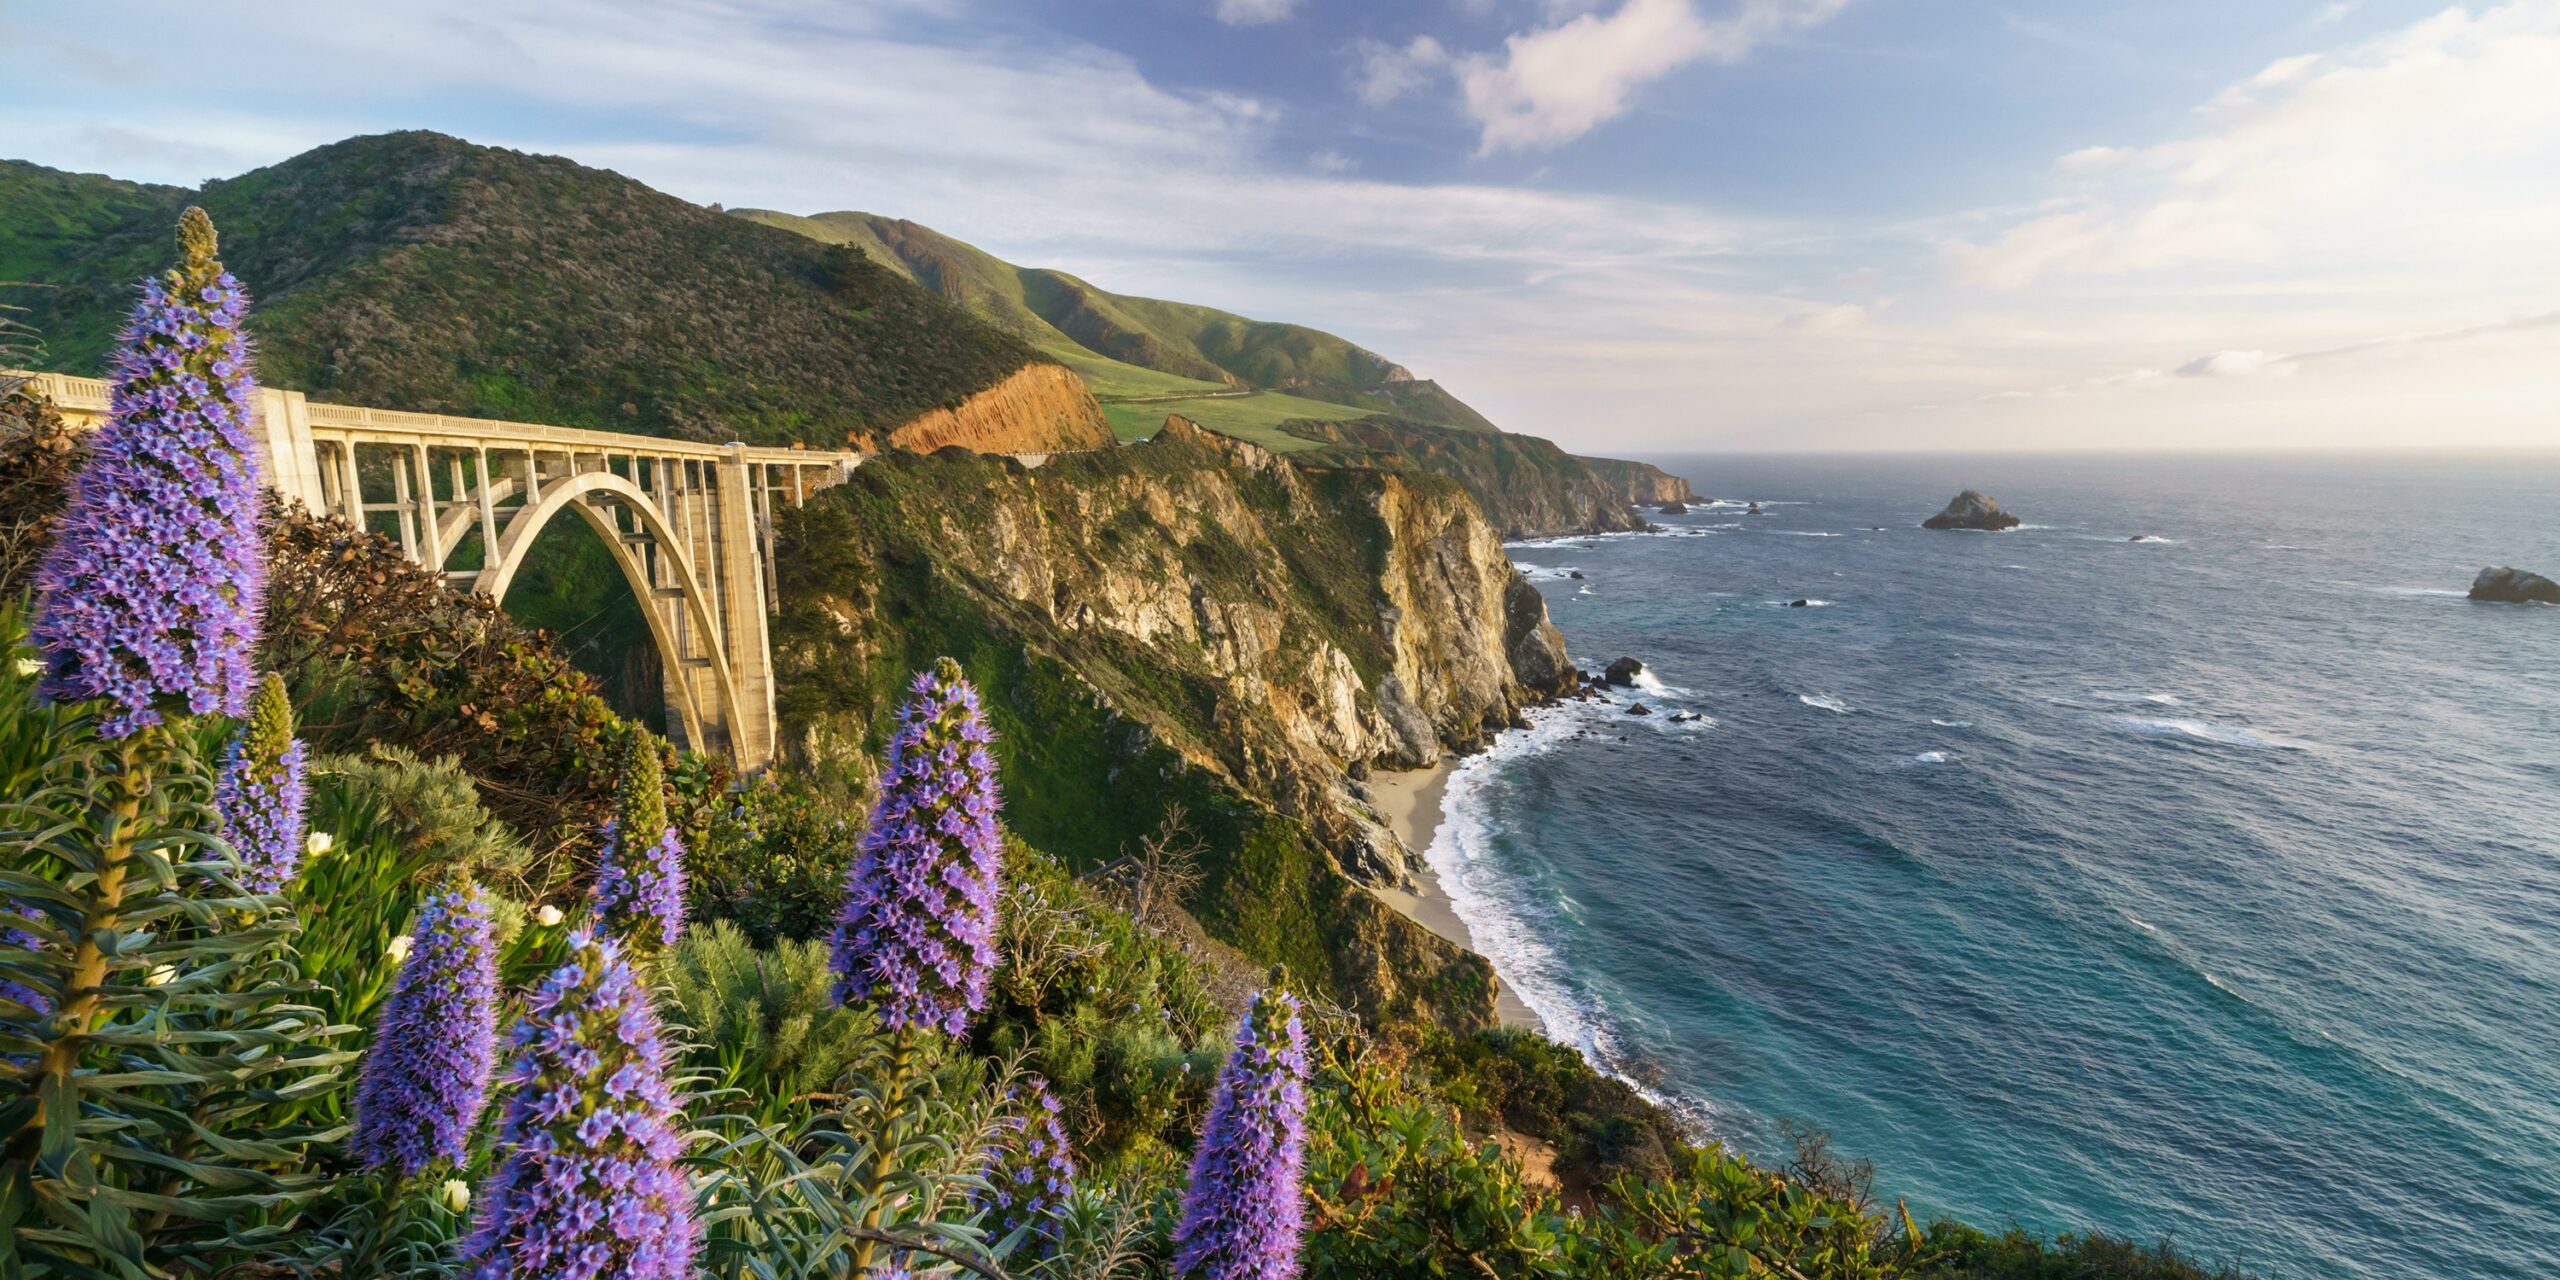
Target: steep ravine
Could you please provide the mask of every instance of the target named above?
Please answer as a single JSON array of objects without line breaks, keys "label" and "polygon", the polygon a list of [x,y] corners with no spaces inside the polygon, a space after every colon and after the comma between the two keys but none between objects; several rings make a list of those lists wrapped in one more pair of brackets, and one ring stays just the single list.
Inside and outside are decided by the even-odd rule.
[{"label": "steep ravine", "polygon": [[1304,465],[1172,419],[1151,443],[1026,467],[957,451],[879,459],[784,521],[777,656],[790,749],[820,773],[858,784],[906,673],[944,652],[960,659],[986,691],[1009,792],[1008,822],[1027,840],[1088,869],[1127,854],[1176,809],[1204,848],[1192,909],[1209,933],[1262,962],[1287,962],[1326,994],[1366,1013],[1423,1013],[1460,1027],[1491,1020],[1490,968],[1385,908],[1355,881],[1400,881],[1413,858],[1367,807],[1356,778],[1372,766],[1416,766],[1516,721],[1521,708],[1568,687],[1572,670],[1541,598],[1504,557],[1499,534],[1458,485],[1433,476]]}]

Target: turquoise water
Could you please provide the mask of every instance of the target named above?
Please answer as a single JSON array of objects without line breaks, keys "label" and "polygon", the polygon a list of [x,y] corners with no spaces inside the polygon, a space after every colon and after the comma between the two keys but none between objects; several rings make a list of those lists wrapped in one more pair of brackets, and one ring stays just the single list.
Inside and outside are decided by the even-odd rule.
[{"label": "turquoise water", "polygon": [[[1684,724],[1593,705],[1551,710],[1458,770],[1434,860],[1481,945],[1553,1029],[1744,1150],[1773,1155],[1781,1117],[1803,1117],[1876,1166],[1878,1193],[1978,1223],[2165,1236],[2203,1257],[2275,1275],[2504,1277],[2560,1274],[2560,608],[2472,605],[2460,592],[2490,562],[2560,572],[2560,457],[2463,460],[1658,459],[1711,494],[1772,503],[1758,519],[1724,506],[1661,519],[1669,534],[1515,545],[1584,667],[1629,653],[1653,668],[1643,702],[1707,717]],[[2029,523],[2004,535],[1923,532],[1915,525],[1963,486],[1984,487]]]}]

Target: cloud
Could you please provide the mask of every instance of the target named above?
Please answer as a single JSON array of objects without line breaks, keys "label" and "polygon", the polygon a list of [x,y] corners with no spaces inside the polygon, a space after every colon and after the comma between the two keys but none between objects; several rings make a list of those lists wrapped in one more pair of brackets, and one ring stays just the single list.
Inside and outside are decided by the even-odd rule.
[{"label": "cloud", "polygon": [[1327,149],[1313,153],[1308,160],[1309,167],[1317,172],[1327,174],[1338,174],[1350,172],[1357,167],[1356,161],[1337,150]]},{"label": "cloud", "polygon": [[1953,243],[1944,255],[1961,283],[2012,290],[2046,278],[2131,276],[2194,268],[2234,269],[2263,276],[2321,270],[2440,268],[2446,284],[2468,272],[2560,267],[2549,228],[2560,211],[2560,2],[2517,0],[2488,10],[2451,9],[2359,46],[2282,58],[2202,103],[2197,116],[2212,126],[2186,137],[2135,148],[2086,148],[2061,158],[2059,170],[2092,186],[1984,241]]},{"label": "cloud", "polygon": [[1215,15],[1220,22],[1235,26],[1261,25],[1278,22],[1290,18],[1299,0],[1216,0]]},{"label": "cloud", "polygon": [[1447,50],[1434,38],[1423,34],[1401,48],[1364,37],[1352,46],[1353,62],[1352,89],[1361,100],[1373,106],[1384,105],[1422,89],[1450,69],[1453,61]]},{"label": "cloud", "polygon": [[2199,357],[2177,367],[2173,372],[2179,377],[2246,377],[2264,372],[2287,373],[2295,367],[2284,362],[2286,358],[2261,351],[2226,350]]},{"label": "cloud", "polygon": [[1501,57],[1478,55],[1462,60],[1460,77],[1468,110],[1481,126],[1480,153],[1551,148],[1575,139],[1627,110],[1629,96],[1644,85],[1695,61],[1738,62],[1764,41],[1826,21],[1844,7],[1848,0],[1745,0],[1732,15],[1712,23],[1701,18],[1690,0],[1625,0],[1613,14],[1584,13],[1553,26],[1508,37]]}]

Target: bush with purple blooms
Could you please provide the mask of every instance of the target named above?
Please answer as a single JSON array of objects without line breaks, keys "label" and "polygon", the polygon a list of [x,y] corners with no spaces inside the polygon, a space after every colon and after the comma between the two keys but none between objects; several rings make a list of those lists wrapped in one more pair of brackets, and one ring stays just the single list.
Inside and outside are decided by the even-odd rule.
[{"label": "bush with purple blooms", "polygon": [[570,937],[571,956],[527,997],[525,1014],[512,1033],[508,1108],[499,1139],[501,1163],[478,1194],[478,1218],[463,1251],[467,1274],[478,1280],[685,1280],[696,1246],[693,1193],[677,1163],[683,1154],[680,1108],[667,1080],[668,1047],[644,982],[617,941],[582,930]]},{"label": "bush with purple blooms", "polygon": [[306,748],[295,736],[291,703],[282,679],[271,672],[264,679],[242,731],[225,747],[216,784],[217,831],[230,844],[237,859],[243,886],[258,894],[279,894],[293,880],[303,856],[307,827]]},{"label": "bush with purple blooms", "polygon": [[654,737],[643,730],[632,732],[617,790],[617,816],[607,825],[593,895],[599,921],[606,932],[635,951],[650,952],[674,944],[683,931],[685,904],[683,849],[678,833],[668,821],[663,770]]},{"label": "bush with purple blooms", "polygon": [[47,661],[45,691],[59,700],[107,699],[114,707],[98,725],[105,736],[124,737],[172,712],[245,714],[251,696],[263,574],[255,381],[241,322],[247,299],[240,285],[217,262],[215,229],[203,210],[190,208],[180,222],[181,265],[160,279],[147,281],[116,355],[110,416],[92,440],[37,581],[40,604],[32,632]]},{"label": "bush with purple blooms", "polygon": [[847,882],[845,903],[833,940],[833,960],[840,977],[840,999],[871,1001],[891,1029],[928,1028],[958,1037],[985,1003],[996,958],[996,908],[1002,856],[997,824],[999,794],[989,731],[975,689],[947,657],[931,671],[918,673],[890,744],[880,795]]},{"label": "bush with purple blooms", "polygon": [[1276,974],[1274,984],[1255,996],[1218,1084],[1192,1165],[1189,1186],[1176,1236],[1175,1271],[1205,1280],[1286,1280],[1299,1274],[1299,1242],[1305,1226],[1303,1170],[1309,1067],[1298,999],[1281,988]]},{"label": "bush with purple blooms", "polygon": [[1006,1093],[1010,1113],[1001,1120],[1001,1137],[988,1153],[986,1176],[989,1191],[980,1199],[991,1220],[990,1235],[1001,1238],[1019,1230],[1028,1232],[1026,1247],[1036,1258],[1055,1254],[1061,1230],[1059,1218],[1078,1172],[1061,1123],[1061,1105],[1040,1075],[1025,1075]]},{"label": "bush with purple blooms", "polygon": [[363,1166],[412,1178],[439,1160],[468,1164],[468,1141],[487,1100],[494,1057],[497,1010],[496,951],[487,900],[480,890],[469,887],[430,895],[420,906],[409,954],[384,1005],[355,1096],[355,1121],[348,1147]]}]

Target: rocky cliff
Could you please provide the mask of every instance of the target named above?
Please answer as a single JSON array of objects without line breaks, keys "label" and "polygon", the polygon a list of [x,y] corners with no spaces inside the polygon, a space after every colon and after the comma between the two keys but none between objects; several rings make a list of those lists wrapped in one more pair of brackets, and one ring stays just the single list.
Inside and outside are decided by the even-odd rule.
[{"label": "rocky cliff", "polygon": [[1038,363],[1025,366],[993,386],[972,395],[956,407],[937,409],[913,418],[871,438],[871,444],[927,452],[954,445],[983,453],[1015,453],[1106,448],[1116,440],[1100,407],[1081,378],[1061,365]]},{"label": "rocky cliff", "polygon": [[1434,477],[1301,464],[1175,419],[1147,444],[1059,459],[1037,469],[956,451],[879,459],[784,521],[776,658],[791,749],[820,774],[859,786],[906,674],[944,652],[960,659],[986,691],[1009,791],[1008,823],[1027,840],[1088,869],[1124,856],[1176,812],[1206,850],[1192,909],[1208,932],[1260,961],[1288,963],[1333,997],[1368,1013],[1423,1012],[1465,1027],[1491,1018],[1490,968],[1388,910],[1356,883],[1401,880],[1412,857],[1370,810],[1358,780],[1371,765],[1418,765],[1515,721],[1522,706],[1568,688],[1573,672],[1540,598],[1503,556],[1499,535],[1458,485]]},{"label": "rocky cliff", "polygon": [[1651,506],[1666,503],[1689,503],[1697,501],[1698,496],[1687,479],[1670,474],[1651,464],[1636,461],[1586,456],[1578,459],[1625,504]]},{"label": "rocky cliff", "polygon": [[1293,456],[1321,463],[1443,476],[1465,488],[1505,538],[1523,538],[1644,528],[1645,521],[1581,461],[1543,438],[1498,431],[1448,427],[1388,418],[1367,418],[1340,422],[1290,422],[1283,430],[1326,445],[1320,450]]}]

